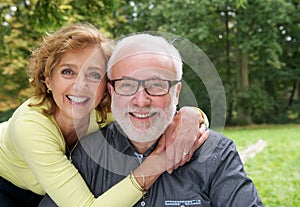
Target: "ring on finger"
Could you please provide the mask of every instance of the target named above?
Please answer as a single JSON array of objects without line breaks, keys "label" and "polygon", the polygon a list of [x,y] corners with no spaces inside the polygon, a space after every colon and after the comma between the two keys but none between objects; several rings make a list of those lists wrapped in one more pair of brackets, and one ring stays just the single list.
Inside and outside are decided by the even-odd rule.
[{"label": "ring on finger", "polygon": [[189,151],[187,152],[183,152],[183,156],[189,155]]}]

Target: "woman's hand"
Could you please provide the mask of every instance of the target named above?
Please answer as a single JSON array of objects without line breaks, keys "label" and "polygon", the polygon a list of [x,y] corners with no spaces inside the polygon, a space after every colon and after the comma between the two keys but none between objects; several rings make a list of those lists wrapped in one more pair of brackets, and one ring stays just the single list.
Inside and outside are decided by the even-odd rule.
[{"label": "woman's hand", "polygon": [[183,107],[176,115],[171,123],[168,127],[165,132],[162,136],[156,148],[141,164],[138,168],[133,171],[133,175],[139,184],[144,190],[148,190],[150,187],[164,171],[168,170],[168,173],[172,173],[174,170],[183,165],[190,160],[194,152],[204,143],[207,138],[209,133],[206,130],[206,126],[203,119],[199,109],[192,107]]},{"label": "woman's hand", "polygon": [[181,166],[190,160],[194,152],[204,143],[208,136],[208,131],[206,131],[206,126],[203,124],[204,122],[202,115],[198,109],[194,107],[182,107],[176,115],[171,123],[166,130],[164,134],[160,140],[158,147],[156,149],[157,153],[161,152],[165,150],[166,167],[169,174],[171,173],[180,166]]}]

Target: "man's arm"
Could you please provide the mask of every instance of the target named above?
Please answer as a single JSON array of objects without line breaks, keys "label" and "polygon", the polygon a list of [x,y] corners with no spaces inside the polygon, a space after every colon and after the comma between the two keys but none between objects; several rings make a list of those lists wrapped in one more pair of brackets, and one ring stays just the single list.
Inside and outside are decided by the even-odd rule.
[{"label": "man's arm", "polygon": [[217,150],[219,150],[219,158],[217,161],[215,168],[216,171],[212,178],[210,196],[213,206],[227,206],[231,207],[250,206],[263,206],[262,202],[258,194],[258,192],[252,180],[247,176],[242,162],[237,151],[234,143],[230,140],[226,138],[221,138]]}]

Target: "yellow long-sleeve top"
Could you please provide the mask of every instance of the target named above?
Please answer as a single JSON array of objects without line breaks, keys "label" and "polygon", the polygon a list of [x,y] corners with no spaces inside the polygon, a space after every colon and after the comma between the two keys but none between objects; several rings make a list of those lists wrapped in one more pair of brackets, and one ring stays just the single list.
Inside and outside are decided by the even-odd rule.
[{"label": "yellow long-sleeve top", "polygon": [[[40,107],[29,107],[28,104],[34,100],[30,98],[20,106],[9,120],[0,124],[0,176],[21,188],[30,190],[38,194],[44,195],[46,191],[59,206],[131,206],[139,200],[141,196],[141,192],[136,189],[128,177],[116,185],[98,198],[94,198],[87,186],[75,167],[65,155],[66,148],[66,144],[60,129],[57,124],[53,116],[46,116],[42,113],[42,109],[48,106],[46,104]],[[88,133],[96,131],[99,127],[96,121],[97,119],[96,111],[92,111],[90,118]]]}]

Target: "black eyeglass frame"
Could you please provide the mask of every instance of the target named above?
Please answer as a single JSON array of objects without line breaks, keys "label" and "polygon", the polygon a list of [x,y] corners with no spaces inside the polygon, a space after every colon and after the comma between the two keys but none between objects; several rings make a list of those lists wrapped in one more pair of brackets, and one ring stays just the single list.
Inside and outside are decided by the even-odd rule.
[{"label": "black eyeglass frame", "polygon": [[[108,81],[112,86],[113,87],[116,94],[122,96],[131,96],[135,95],[138,91],[141,85],[142,85],[146,93],[151,96],[164,96],[168,94],[170,90],[170,88],[174,86],[178,83],[182,81],[180,80],[176,80],[172,81],[164,79],[156,78],[151,78],[143,80],[140,80],[132,78],[124,78],[120,79],[108,80]],[[156,80],[167,81],[168,83],[168,89],[165,94],[156,95],[152,95],[152,94],[148,92],[148,90],[145,86],[145,81],[149,81],[150,80]],[[138,82],[138,86],[135,92],[131,94],[123,95],[125,94],[119,94],[115,89],[115,82],[120,81],[122,80],[132,80]]]}]

